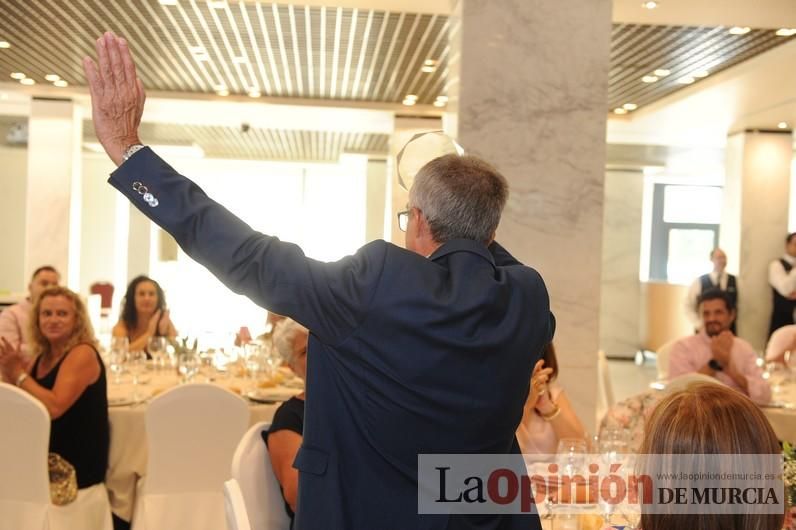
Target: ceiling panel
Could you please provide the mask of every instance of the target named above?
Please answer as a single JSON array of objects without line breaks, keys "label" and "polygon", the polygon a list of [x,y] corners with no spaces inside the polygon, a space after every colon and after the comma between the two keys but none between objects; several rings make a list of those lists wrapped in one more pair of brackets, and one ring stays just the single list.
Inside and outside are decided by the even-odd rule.
[{"label": "ceiling panel", "polygon": [[[0,79],[10,81],[9,74],[20,71],[42,85],[46,74],[56,74],[72,85],[85,86],[81,65],[82,56],[93,55],[93,39],[108,28],[128,38],[137,58],[140,76],[148,90],[166,92],[245,95],[398,104],[409,94],[416,94],[418,104],[429,104],[446,93],[448,80],[448,17],[443,14],[425,14],[368,9],[280,4],[255,0],[176,0],[172,6],[155,0],[4,0],[0,1],[0,39],[12,43],[9,49],[0,49]],[[630,103],[643,107],[685,87],[676,80],[704,69],[712,75],[796,37],[776,35],[773,29],[752,29],[744,35],[731,35],[728,27],[702,27],[629,24],[613,24],[608,100],[605,105],[608,110]],[[662,68],[671,72],[654,83],[643,83],[640,78]],[[438,62],[432,72],[421,71],[426,59]]]}]

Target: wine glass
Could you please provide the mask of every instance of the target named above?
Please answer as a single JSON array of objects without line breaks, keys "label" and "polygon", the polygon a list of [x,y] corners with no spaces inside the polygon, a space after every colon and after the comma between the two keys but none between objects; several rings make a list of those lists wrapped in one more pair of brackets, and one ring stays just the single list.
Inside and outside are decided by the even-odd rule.
[{"label": "wine glass", "polygon": [[140,377],[146,366],[146,354],[142,351],[129,351],[127,357],[127,362],[128,368],[132,376],[133,389],[133,399],[138,400],[138,386],[140,383]]},{"label": "wine glass", "polygon": [[[601,459],[604,469],[603,471],[606,475],[612,473],[612,467],[616,464],[624,464],[626,460],[628,445],[628,440],[627,431],[620,429],[605,429],[601,434],[598,445]],[[608,492],[601,491],[599,494],[599,503],[603,512],[604,524],[610,526],[613,513],[616,508],[614,504],[607,501]]]},{"label": "wine glass", "polygon": [[154,366],[158,369],[165,368],[166,339],[161,336],[153,336],[148,340],[147,349],[152,358]]},{"label": "wine glass", "polygon": [[[558,443],[556,461],[558,465],[559,481],[559,492],[558,490],[559,503],[562,499],[562,494],[571,504],[576,502],[577,490],[573,490],[572,485],[577,483],[574,476],[579,474],[585,476],[583,472],[586,465],[587,455],[587,443],[585,439],[579,438],[561,438]],[[545,504],[549,514],[552,514],[553,508],[553,502],[549,494],[545,500]],[[569,492],[561,491],[560,484],[569,483]],[[570,481],[563,481],[564,476],[570,477]]]},{"label": "wine glass", "polygon": [[114,376],[113,380],[114,384],[119,384],[121,381],[121,375],[124,370],[124,363],[126,362],[129,345],[129,341],[127,337],[112,337],[111,340],[109,353],[108,355],[109,367]]},{"label": "wine glass", "polygon": [[191,381],[198,371],[199,367],[198,361],[195,355],[187,353],[179,354],[178,361],[178,370],[182,377],[182,382],[187,383]]}]

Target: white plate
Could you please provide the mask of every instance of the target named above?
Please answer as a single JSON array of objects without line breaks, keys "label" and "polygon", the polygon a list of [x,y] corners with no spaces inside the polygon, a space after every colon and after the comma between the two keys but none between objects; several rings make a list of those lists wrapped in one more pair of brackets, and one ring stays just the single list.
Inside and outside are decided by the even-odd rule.
[{"label": "white plate", "polygon": [[117,407],[133,405],[137,403],[137,401],[131,397],[123,396],[118,397],[108,397],[108,407]]},{"label": "white plate", "polygon": [[246,397],[255,402],[268,403],[272,403],[285,401],[298,394],[298,392],[294,389],[282,387],[275,387],[271,388],[259,388],[245,393]]}]

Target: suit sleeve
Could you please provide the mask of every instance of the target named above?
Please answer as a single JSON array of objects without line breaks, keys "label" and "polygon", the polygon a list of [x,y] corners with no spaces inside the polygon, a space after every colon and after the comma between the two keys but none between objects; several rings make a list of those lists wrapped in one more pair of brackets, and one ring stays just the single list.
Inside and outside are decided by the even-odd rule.
[{"label": "suit sleeve", "polygon": [[145,215],[173,236],[186,253],[209,270],[234,292],[246,295],[257,304],[277,313],[289,316],[307,327],[323,342],[335,344],[345,339],[363,319],[380,278],[387,249],[386,242],[377,241],[365,246],[354,255],[333,263],[323,263],[306,257],[298,246],[258,232],[210,198],[192,181],[179,174],[148,148],[143,148],[112,173],[109,182],[130,200]]}]

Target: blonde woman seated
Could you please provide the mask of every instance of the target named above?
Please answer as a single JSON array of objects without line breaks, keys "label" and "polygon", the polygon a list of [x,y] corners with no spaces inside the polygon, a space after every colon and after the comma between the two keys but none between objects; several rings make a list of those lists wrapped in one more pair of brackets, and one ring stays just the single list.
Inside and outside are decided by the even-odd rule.
[{"label": "blonde woman seated", "polygon": [[[558,441],[563,438],[585,438],[585,429],[574,411],[571,404],[563,390],[556,380],[558,373],[558,366],[554,348],[552,343],[546,346],[542,359],[536,363],[532,375],[529,395],[525,405],[522,420],[517,430],[516,435],[523,455],[543,454],[548,455],[556,453]],[[532,461],[533,457],[526,456],[526,461]]]},{"label": "blonde woman seated", "polygon": [[50,287],[41,293],[34,305],[30,319],[30,348],[36,356],[29,373],[25,371],[21,352],[4,339],[0,342],[0,369],[6,378],[42,402],[52,418],[49,451],[58,454],[75,467],[78,488],[82,489],[104,482],[109,452],[109,426],[105,369],[96,348],[96,342],[84,304],[77,294],[64,287]]},{"label": "blonde woman seated", "polygon": [[[733,458],[711,459],[709,464],[704,457],[692,459],[695,465],[680,465],[689,469],[676,469],[672,458],[655,459],[655,472],[678,475],[684,471],[688,473],[740,473],[751,471],[762,473],[769,468],[780,470],[781,451],[777,438],[763,413],[748,397],[733,389],[723,385],[704,383],[697,383],[669,396],[658,403],[645,427],[645,436],[640,451],[640,455],[683,455],[681,461],[692,455],[744,455],[744,467],[753,469],[741,469],[740,460]],[[683,513],[683,506],[676,504],[660,505],[654,510],[642,508],[640,527],[646,530],[677,530],[688,529],[711,530],[780,530],[783,526],[785,506],[783,501],[782,513],[761,513],[762,505],[752,505],[741,513],[717,513],[718,504],[706,513]],[[705,482],[685,483],[677,482],[678,487],[705,487]],[[746,481],[727,484],[723,482],[721,486],[753,487]],[[641,469],[652,467],[650,463],[641,460]],[[664,487],[670,484],[659,484],[655,487]]]},{"label": "blonde woman seated", "polygon": [[119,321],[114,327],[111,334],[115,337],[128,337],[130,351],[145,351],[150,338],[155,336],[162,337],[172,340],[177,337],[177,331],[170,319],[170,313],[167,307],[163,290],[156,281],[146,276],[142,275],[133,279],[128,286],[122,304],[122,310]]},{"label": "blonde woman seated", "polygon": [[[269,454],[274,473],[280,485],[285,503],[285,509],[291,520],[291,528],[295,512],[298,492],[298,471],[293,464],[303,439],[304,407],[304,391],[280,405],[275,414],[269,431],[263,435]],[[285,362],[300,379],[306,379],[308,330],[291,319],[286,318],[276,324],[273,336],[274,346]]]}]

